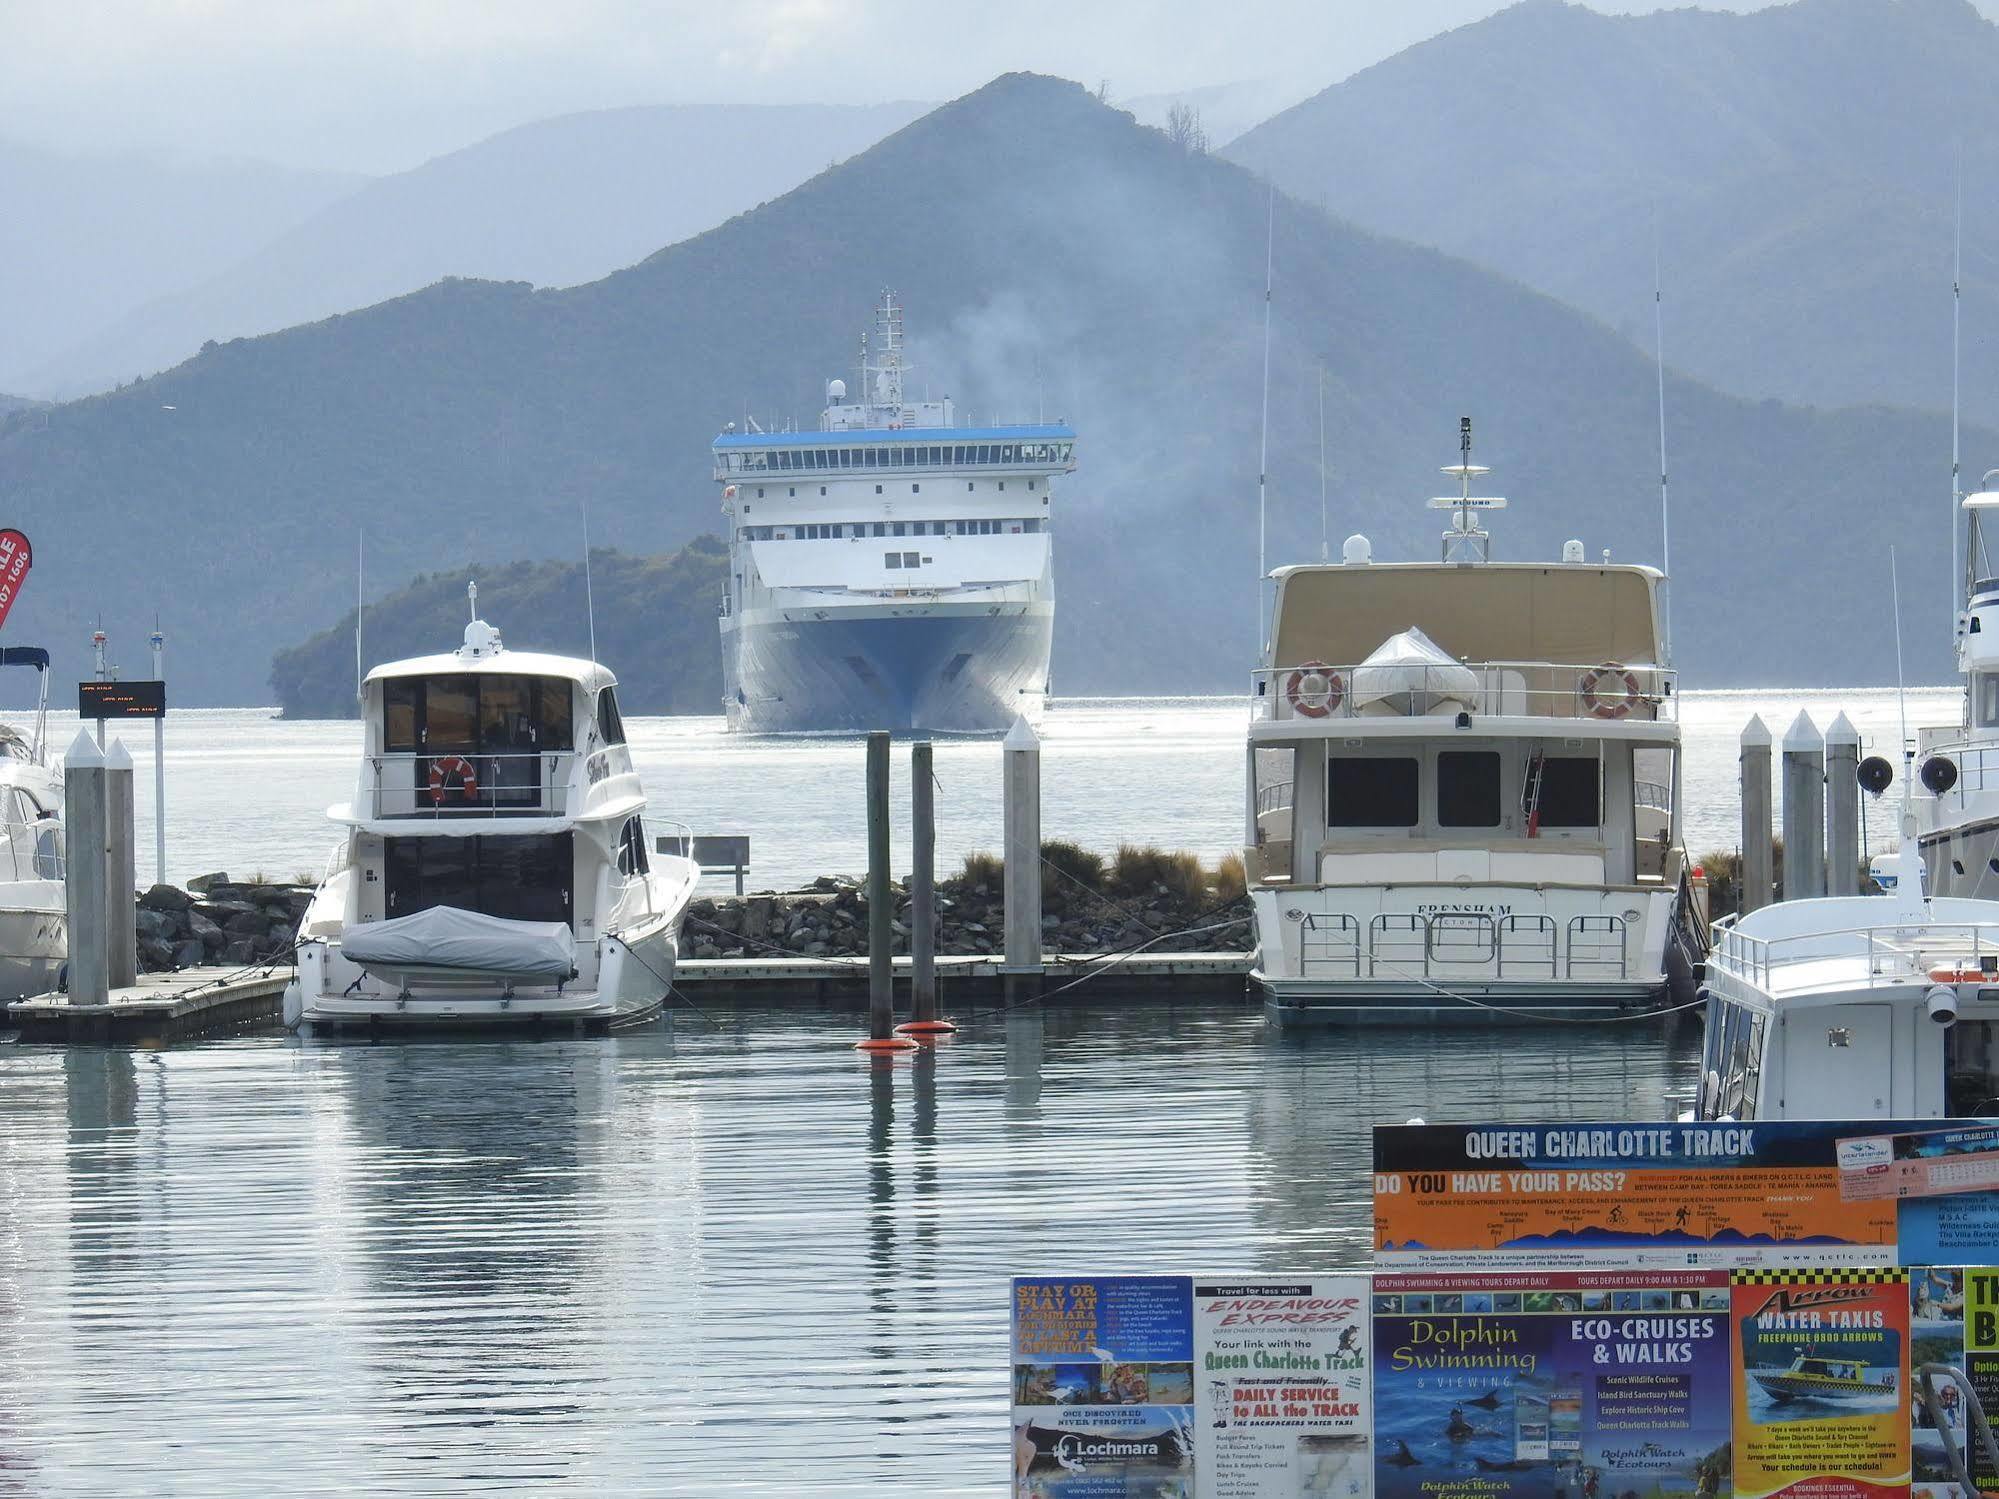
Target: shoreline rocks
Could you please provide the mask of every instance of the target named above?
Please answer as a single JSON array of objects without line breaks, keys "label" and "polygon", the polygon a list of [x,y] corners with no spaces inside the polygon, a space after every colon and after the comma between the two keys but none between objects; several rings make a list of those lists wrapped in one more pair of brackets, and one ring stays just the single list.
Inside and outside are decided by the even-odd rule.
[{"label": "shoreline rocks", "polygon": [[158,883],[135,897],[139,963],[141,972],[167,972],[205,964],[237,967],[290,958],[298,925],[311,900],[312,889],[288,883],[232,882],[225,873],[190,879],[187,889]]}]

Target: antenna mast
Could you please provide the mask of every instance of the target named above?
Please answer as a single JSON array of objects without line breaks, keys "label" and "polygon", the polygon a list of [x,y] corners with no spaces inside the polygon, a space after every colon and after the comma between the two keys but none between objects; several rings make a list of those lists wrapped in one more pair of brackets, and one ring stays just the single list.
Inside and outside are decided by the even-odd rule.
[{"label": "antenna mast", "polygon": [[1661,599],[1663,664],[1671,666],[1671,604],[1670,519],[1663,368],[1663,326],[1662,289],[1658,227],[1655,210],[1655,359],[1659,445],[1662,542],[1662,571],[1666,577]]},{"label": "antenna mast", "polygon": [[1256,588],[1256,638],[1266,649],[1269,644],[1266,633],[1268,621],[1264,601],[1264,591],[1267,578],[1267,467],[1270,378],[1271,315],[1274,262],[1274,209],[1275,191],[1274,184],[1268,188],[1266,274],[1263,327],[1263,365],[1258,488],[1258,576]]},{"label": "antenna mast", "polygon": [[[1957,171],[1954,223],[1953,300],[1953,387],[1951,437],[1951,475],[1952,493],[1950,514],[1951,546],[1951,639],[1956,643],[1961,625],[1959,590],[1966,581],[1960,575],[1958,529],[1958,514],[1963,495],[1961,487],[1959,427],[1960,391],[1961,229],[1962,207],[1962,150],[1960,141]],[[1967,605],[1969,591],[1967,587],[1964,597]]]},{"label": "antenna mast", "polygon": [[580,500],[582,523],[585,580],[586,588],[586,610],[588,618],[590,657],[593,664],[597,664],[597,651],[594,624],[594,595],[592,581],[587,499],[587,495]]},{"label": "antenna mast", "polygon": [[1327,489],[1327,475],[1325,449],[1325,368],[1322,362],[1319,371],[1319,470],[1321,494],[1321,563],[1329,563],[1329,543]]},{"label": "antenna mast", "polygon": [[355,636],[356,677],[355,682],[357,703],[362,699],[365,672],[363,651],[362,624],[365,601],[364,579],[365,575],[365,529],[357,538],[357,602]]}]

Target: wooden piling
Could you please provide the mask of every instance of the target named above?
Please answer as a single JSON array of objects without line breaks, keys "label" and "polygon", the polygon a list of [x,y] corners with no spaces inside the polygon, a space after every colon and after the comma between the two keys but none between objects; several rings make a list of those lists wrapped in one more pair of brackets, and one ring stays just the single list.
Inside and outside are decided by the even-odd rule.
[{"label": "wooden piling", "polygon": [[1003,742],[1004,902],[1004,971],[1010,1000],[1039,994],[1044,967],[1042,957],[1040,838],[1040,741],[1024,718],[1017,718]]},{"label": "wooden piling", "polygon": [[890,814],[890,735],[883,730],[866,735],[866,805],[868,868],[867,878],[869,953],[869,1032],[867,1040],[857,1043],[859,1049],[878,1052],[911,1048],[915,1043],[894,1034]]},{"label": "wooden piling", "polygon": [[107,778],[104,754],[86,731],[79,730],[65,757],[66,906],[68,931],[67,998],[72,1005],[103,1005],[108,1000],[110,948],[107,916],[108,836]]},{"label": "wooden piling", "polygon": [[1836,896],[1860,895],[1860,790],[1858,779],[1860,736],[1848,718],[1841,711],[1825,733],[1826,842],[1827,893]]},{"label": "wooden piling", "polygon": [[1818,897],[1826,894],[1825,825],[1825,742],[1808,713],[1800,711],[1782,744],[1783,816],[1785,854],[1784,891],[1786,900]]},{"label": "wooden piling", "polygon": [[912,1020],[896,1029],[906,1034],[943,1034],[956,1028],[939,1017],[936,964],[935,844],[934,784],[931,742],[921,740],[911,745],[912,841],[912,871],[910,887],[910,912],[912,999]]},{"label": "wooden piling", "polygon": [[1772,735],[1759,716],[1752,716],[1740,738],[1741,794],[1741,888],[1738,907],[1744,915],[1772,903],[1774,886],[1774,863],[1772,809]]}]

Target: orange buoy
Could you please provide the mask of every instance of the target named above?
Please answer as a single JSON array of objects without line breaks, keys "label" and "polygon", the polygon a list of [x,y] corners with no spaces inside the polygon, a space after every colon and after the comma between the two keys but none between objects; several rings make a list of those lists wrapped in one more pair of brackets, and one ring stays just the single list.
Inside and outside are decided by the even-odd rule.
[{"label": "orange buoy", "polygon": [[898,1034],[925,1036],[955,1033],[957,1028],[950,1021],[938,1020],[918,1020],[899,1024],[894,1028]]},{"label": "orange buoy", "polygon": [[885,1038],[869,1038],[853,1043],[853,1049],[872,1054],[887,1054],[914,1050],[918,1049],[918,1043],[905,1037],[893,1036]]}]

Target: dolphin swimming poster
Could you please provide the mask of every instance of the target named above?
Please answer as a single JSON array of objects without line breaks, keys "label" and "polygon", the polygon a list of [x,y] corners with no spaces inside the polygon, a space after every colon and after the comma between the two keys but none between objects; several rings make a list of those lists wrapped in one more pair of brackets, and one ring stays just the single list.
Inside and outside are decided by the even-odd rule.
[{"label": "dolphin swimming poster", "polygon": [[1740,1270],[1733,1274],[1735,1499],[1877,1499],[1909,1493],[1911,1482],[1911,1419],[1909,1393],[1910,1288],[1907,1270],[1841,1268]]},{"label": "dolphin swimming poster", "polygon": [[1373,1349],[1376,1499],[1713,1499],[1727,1484],[1730,1448],[1729,1282],[1725,1271],[1659,1271],[1374,1276]]},{"label": "dolphin swimming poster", "polygon": [[1012,1282],[1013,1492],[1016,1499],[1196,1499],[1195,1475],[1192,1281],[1184,1276],[1020,1277]]},{"label": "dolphin swimming poster", "polygon": [[1372,1487],[1368,1370],[1369,1281],[1362,1276],[1234,1283],[1197,1277],[1193,1292],[1196,1363],[1196,1435],[1201,1499],[1367,1499]]}]

